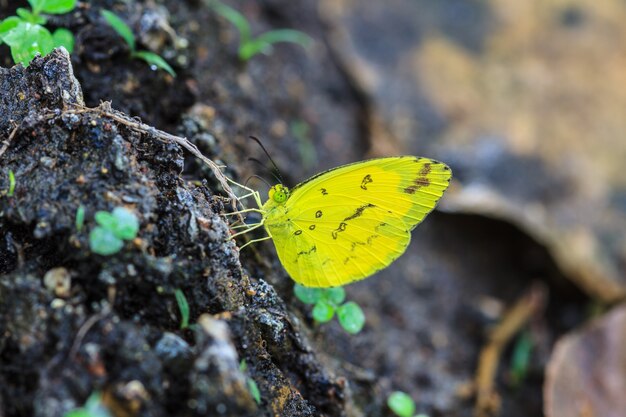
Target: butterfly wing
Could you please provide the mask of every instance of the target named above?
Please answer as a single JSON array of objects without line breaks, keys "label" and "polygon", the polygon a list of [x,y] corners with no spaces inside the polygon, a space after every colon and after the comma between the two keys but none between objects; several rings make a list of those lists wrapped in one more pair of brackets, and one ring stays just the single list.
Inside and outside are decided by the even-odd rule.
[{"label": "butterfly wing", "polygon": [[450,170],[445,164],[425,158],[405,156],[370,160],[342,166],[317,175],[295,187],[284,205],[268,213],[265,224],[273,237],[279,258],[287,271],[296,282],[306,286],[321,287],[340,286],[366,277],[386,267],[404,252],[410,241],[410,232],[433,209],[447,187],[451,176]]}]

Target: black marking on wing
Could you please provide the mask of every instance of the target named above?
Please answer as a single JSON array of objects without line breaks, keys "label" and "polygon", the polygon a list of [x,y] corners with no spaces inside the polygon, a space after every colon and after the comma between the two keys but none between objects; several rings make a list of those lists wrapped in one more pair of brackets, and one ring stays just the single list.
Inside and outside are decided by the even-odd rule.
[{"label": "black marking on wing", "polygon": [[315,226],[317,225],[313,224],[309,226],[309,230],[313,230],[317,227]]},{"label": "black marking on wing", "polygon": [[321,194],[324,195],[328,195],[328,193],[326,189],[327,188],[320,188]]},{"label": "black marking on wing", "polygon": [[371,246],[374,239],[379,237],[381,235],[376,234],[372,234],[365,240],[367,241],[356,241],[352,242],[350,250],[352,252],[354,252],[358,246]]},{"label": "black marking on wing", "polygon": [[364,176],[361,183],[360,188],[364,190],[367,190],[367,184],[374,182],[370,174],[368,174]]},{"label": "black marking on wing", "polygon": [[352,259],[356,259],[357,257],[352,255],[347,257],[343,260],[343,264],[345,265]]},{"label": "black marking on wing", "polygon": [[424,165],[418,174],[418,175],[413,181],[413,185],[409,186],[404,189],[404,192],[408,194],[413,194],[420,189],[424,187],[428,187],[430,185],[430,181],[427,177],[430,172],[431,172],[432,168],[431,163],[424,163]]},{"label": "black marking on wing", "polygon": [[323,214],[321,210],[317,210],[315,214],[316,219],[317,218],[320,218],[322,215]]},{"label": "black marking on wing", "polygon": [[302,230],[298,230],[294,232],[294,235],[298,235],[302,234]]},{"label": "black marking on wing", "polygon": [[347,224],[348,223],[342,222],[337,226],[339,227],[331,232],[332,238],[336,240],[338,236],[338,233],[341,232],[345,231]]},{"label": "black marking on wing", "polygon": [[364,210],[368,208],[376,207],[376,206],[370,203],[371,204],[366,204],[357,208],[353,214],[343,219],[344,222],[349,221],[355,219],[359,217],[363,214]]},{"label": "black marking on wing", "polygon": [[314,245],[307,251],[302,251],[298,252],[296,257],[296,261],[297,263],[298,259],[300,256],[309,255],[317,251],[316,245]]}]

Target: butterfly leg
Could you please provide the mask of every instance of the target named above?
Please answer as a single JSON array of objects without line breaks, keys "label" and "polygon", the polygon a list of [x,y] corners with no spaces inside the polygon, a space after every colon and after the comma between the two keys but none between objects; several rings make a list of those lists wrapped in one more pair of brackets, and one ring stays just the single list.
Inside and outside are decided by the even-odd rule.
[{"label": "butterfly leg", "polygon": [[249,241],[244,244],[245,245],[239,246],[239,248],[240,250],[253,243],[255,243],[266,240],[271,239],[271,236],[266,236],[266,237],[255,239]]},{"label": "butterfly leg", "polygon": [[231,179],[227,177],[226,176],[227,181],[240,188],[249,192],[249,193],[241,197],[238,197],[238,200],[245,199],[243,198],[253,197],[258,206],[261,208],[262,204],[259,192],[254,190]]},{"label": "butterfly leg", "polygon": [[262,226],[263,226],[264,222],[262,221],[258,223],[257,223],[242,231],[231,235],[229,239],[233,239],[241,235],[245,234]]}]

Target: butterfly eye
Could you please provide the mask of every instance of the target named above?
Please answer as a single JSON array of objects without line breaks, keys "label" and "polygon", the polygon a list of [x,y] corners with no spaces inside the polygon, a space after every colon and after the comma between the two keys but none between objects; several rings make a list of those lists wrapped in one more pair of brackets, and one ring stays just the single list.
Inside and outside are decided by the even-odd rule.
[{"label": "butterfly eye", "polygon": [[289,192],[288,188],[280,184],[278,184],[270,188],[268,195],[270,199],[276,202],[277,203],[281,203],[285,202],[288,198],[289,194]]}]

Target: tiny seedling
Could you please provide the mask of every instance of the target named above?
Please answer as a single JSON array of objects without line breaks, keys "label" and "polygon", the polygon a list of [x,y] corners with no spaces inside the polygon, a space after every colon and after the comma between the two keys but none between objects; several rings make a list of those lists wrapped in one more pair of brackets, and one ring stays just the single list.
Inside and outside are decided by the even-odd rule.
[{"label": "tiny seedling", "polygon": [[414,414],[416,409],[416,405],[412,398],[407,394],[401,391],[395,391],[388,396],[387,403],[388,407],[392,410],[393,413],[399,417],[428,417],[424,414]]},{"label": "tiny seedling", "polygon": [[252,36],[250,25],[246,18],[238,11],[218,1],[211,1],[209,4],[218,14],[235,26],[239,33],[240,42],[238,52],[239,59],[244,62],[256,55],[260,53],[268,54],[271,53],[273,45],[280,42],[286,42],[298,44],[307,49],[312,43],[312,38],[300,31],[289,29],[279,29],[266,32],[254,38]]},{"label": "tiny seedling", "polygon": [[181,317],[181,322],[180,329],[185,329],[189,327],[190,308],[186,298],[182,290],[177,288],[175,291],[175,297],[180,311]]},{"label": "tiny seedling", "polygon": [[81,232],[84,224],[85,212],[85,208],[82,204],[77,208],[75,218],[75,225],[77,232]]},{"label": "tiny seedling", "polygon": [[323,323],[330,321],[336,313],[340,324],[347,333],[354,334],[359,333],[363,328],[365,321],[365,317],[361,308],[354,302],[349,302],[343,303],[345,299],[345,291],[342,287],[326,288],[314,288],[306,287],[296,284],[294,287],[294,292],[297,298],[306,304],[314,304],[312,313],[313,317],[316,322]]},{"label": "tiny seedling", "polygon": [[15,189],[16,183],[14,172],[11,170],[8,171],[9,181],[9,188],[7,194],[6,192],[7,197],[13,197]]},{"label": "tiny seedling", "polygon": [[111,213],[104,211],[98,211],[95,215],[95,219],[98,224],[91,232],[89,236],[90,247],[93,252],[105,256],[114,254],[118,252],[122,249],[125,240],[131,240],[135,238],[139,229],[139,222],[135,214],[126,208],[120,207],[116,207]]},{"label": "tiny seedling", "polygon": [[101,10],[101,15],[105,20],[126,42],[131,52],[131,57],[141,59],[147,63],[152,67],[159,68],[167,72],[175,78],[176,74],[172,68],[162,57],[155,53],[144,50],[137,50],[136,41],[135,37],[130,27],[119,17],[114,13],[108,10]]},{"label": "tiny seedling", "polygon": [[[261,394],[257,384],[250,376],[247,376],[246,379],[247,386],[250,393],[257,404],[261,404]],[[240,365],[240,371],[246,373],[247,371],[247,364],[245,360],[241,360]]]},{"label": "tiny seedling", "polygon": [[512,354],[510,369],[511,381],[514,386],[519,386],[528,374],[528,371],[533,349],[533,342],[529,332],[524,330],[519,336],[514,346]]},{"label": "tiny seedling", "polygon": [[105,405],[101,402],[101,398],[99,393],[92,393],[83,407],[65,413],[63,417],[112,417],[111,413]]},{"label": "tiny seedling", "polygon": [[64,14],[73,10],[76,6],[77,0],[27,0],[32,9],[20,8],[16,10],[17,16],[10,16],[0,22],[0,42],[9,45],[14,62],[27,66],[37,54],[44,56],[51,52],[56,47],[63,46],[71,53],[74,46],[74,36],[69,30],[61,28],[56,29],[52,34],[44,25],[48,22],[45,14]]}]

